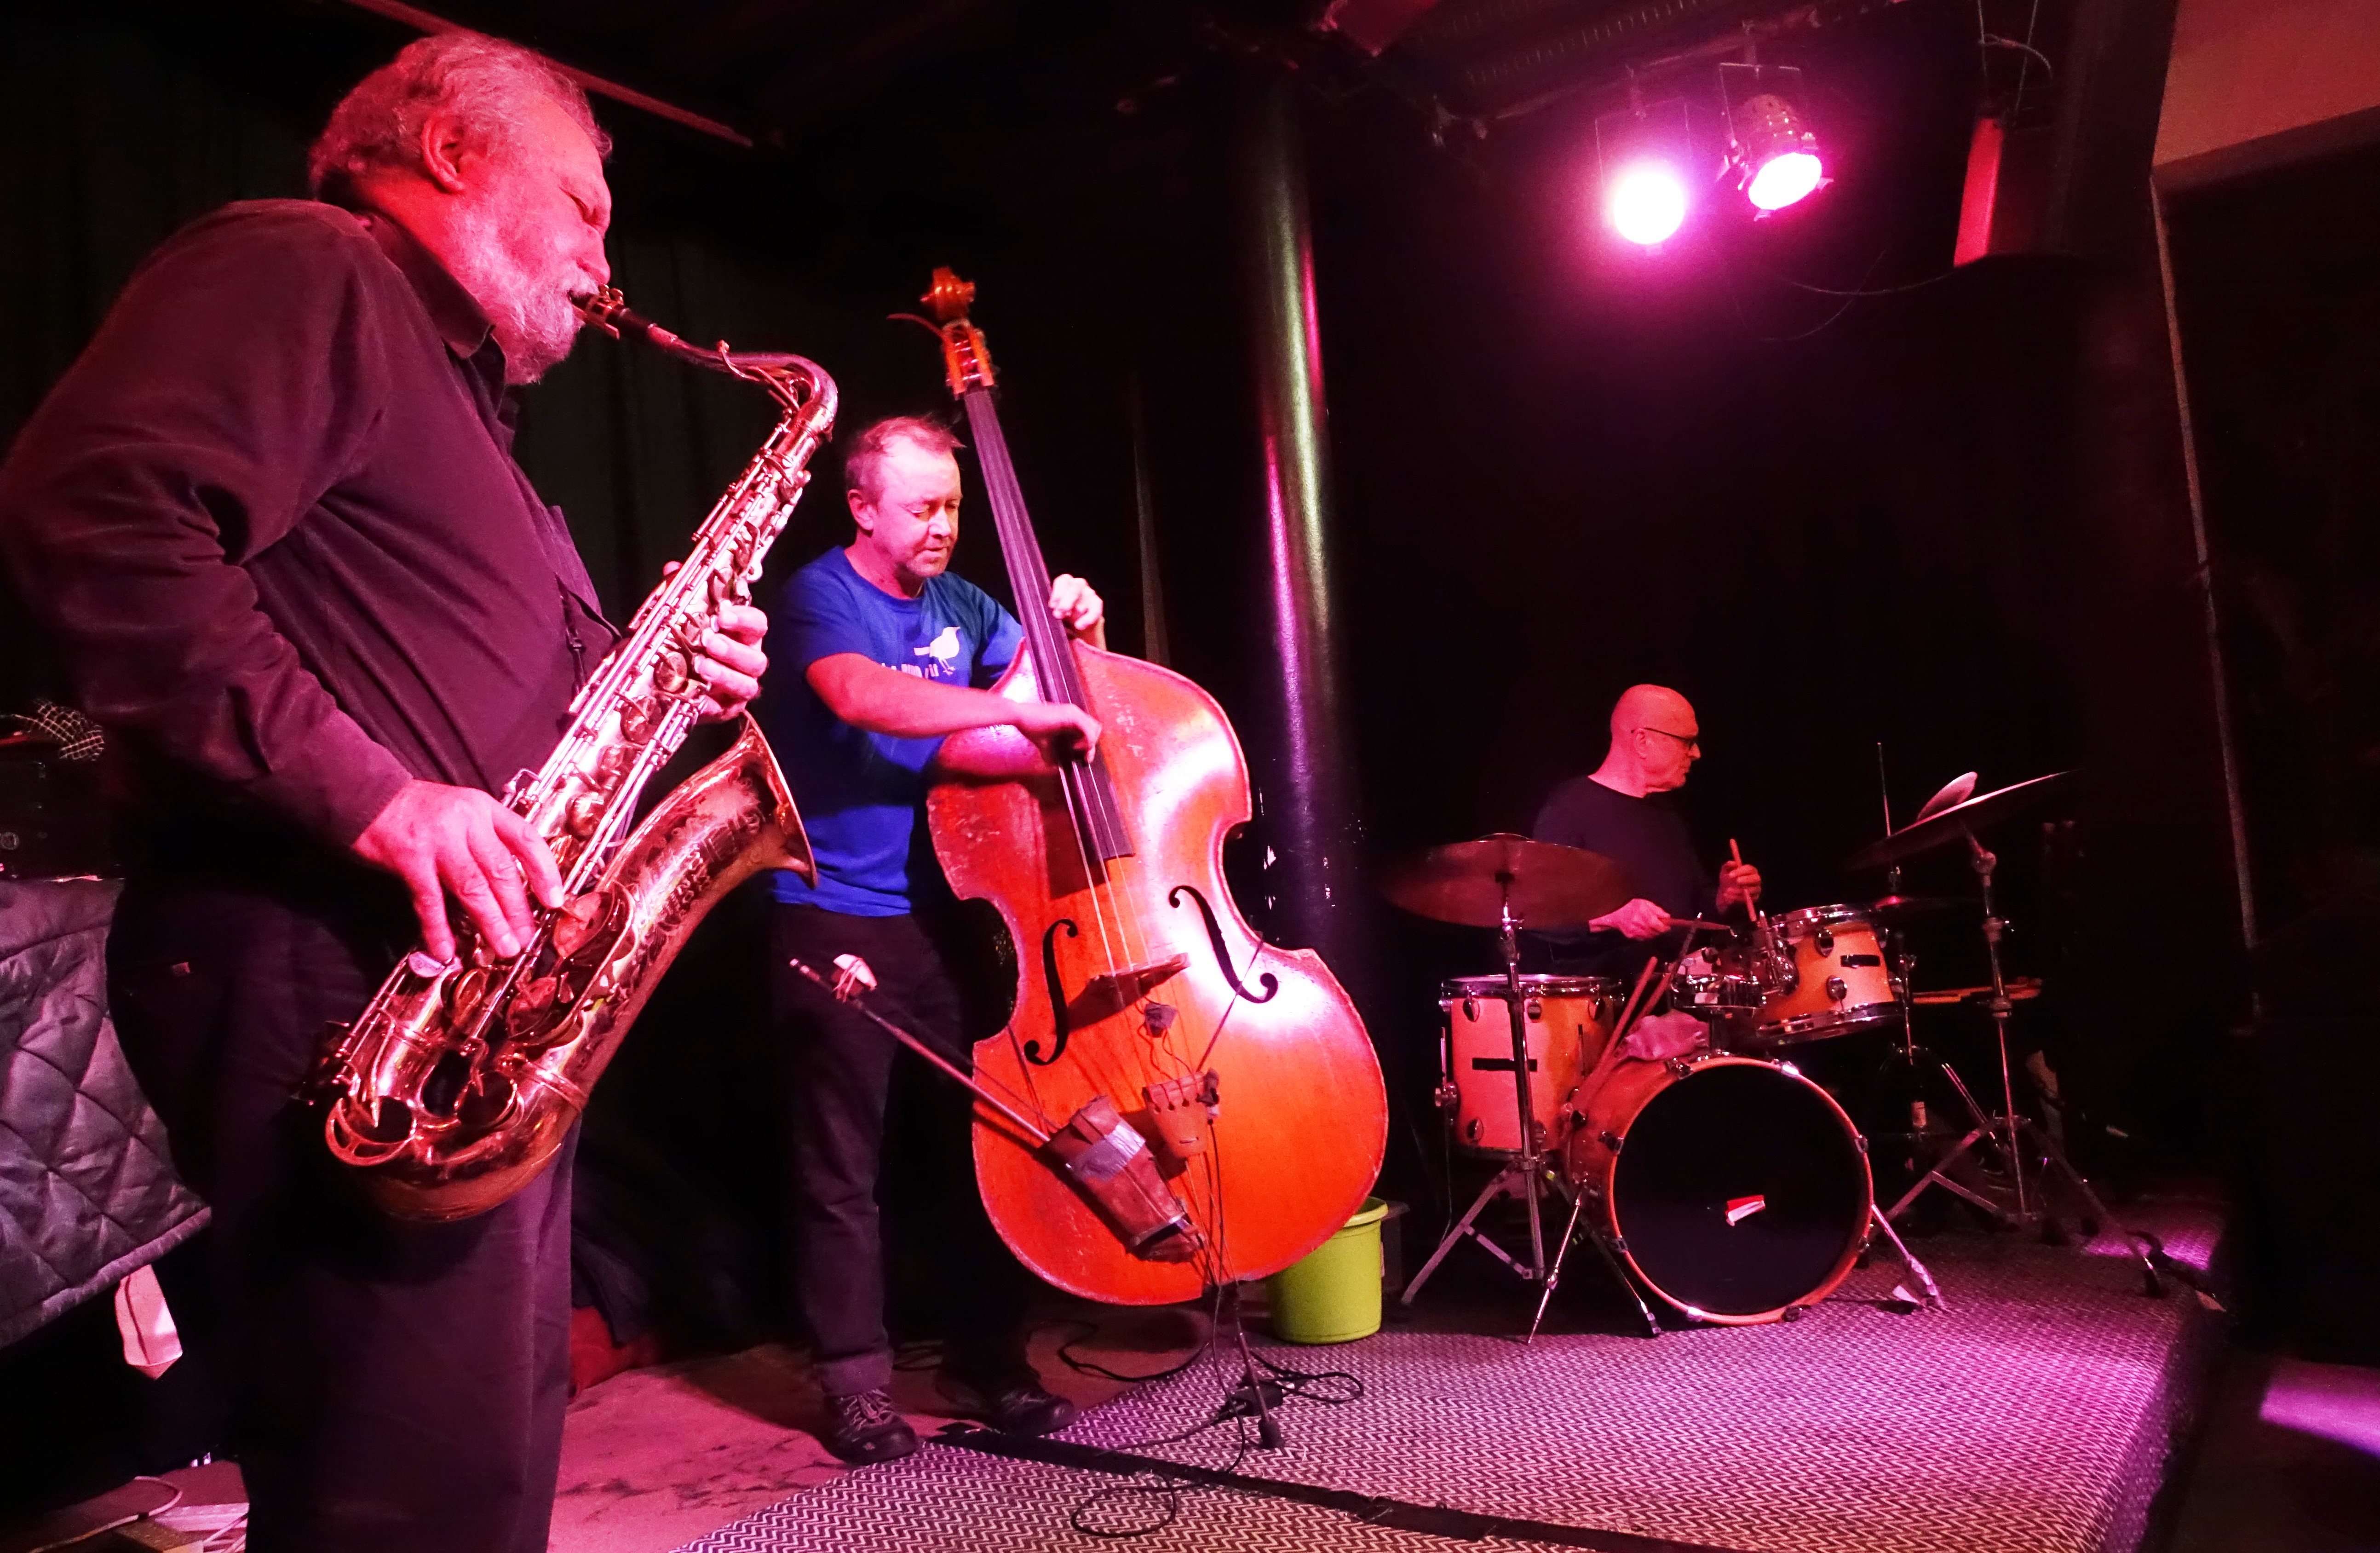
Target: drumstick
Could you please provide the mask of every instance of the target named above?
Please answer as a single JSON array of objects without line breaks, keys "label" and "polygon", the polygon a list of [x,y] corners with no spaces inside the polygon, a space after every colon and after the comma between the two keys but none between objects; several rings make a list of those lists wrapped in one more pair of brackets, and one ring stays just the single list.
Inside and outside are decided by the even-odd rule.
[{"label": "drumstick", "polygon": [[1625,1030],[1632,1022],[1637,1005],[1661,960],[1656,955],[1646,961],[1614,1027],[1615,1032]]},{"label": "drumstick", "polygon": [[1651,1003],[1666,993],[1686,954],[1682,949],[1679,956],[1669,963],[1652,991],[1640,1004],[1638,1001],[1661,961],[1658,957],[1647,961],[1636,987],[1596,1066],[1576,1087],[1580,1093],[1592,1093],[1605,1076],[1625,1055],[1625,1038]]},{"label": "drumstick", "polygon": [[[1762,915],[1747,891],[1743,903],[1748,916],[1757,928],[1762,922]],[[1731,859],[1738,867],[1744,866],[1736,840],[1730,836],[1729,843]]]}]

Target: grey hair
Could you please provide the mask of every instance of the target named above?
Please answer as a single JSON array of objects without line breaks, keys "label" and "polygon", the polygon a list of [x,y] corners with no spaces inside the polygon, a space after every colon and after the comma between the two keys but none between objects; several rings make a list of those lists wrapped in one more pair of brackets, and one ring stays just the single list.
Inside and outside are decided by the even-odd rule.
[{"label": "grey hair", "polygon": [[845,490],[861,493],[872,505],[881,495],[881,467],[895,442],[906,442],[933,453],[947,453],[965,445],[953,431],[939,421],[917,416],[897,416],[877,420],[858,432],[844,457]]},{"label": "grey hair", "polygon": [[335,201],[351,196],[361,178],[373,170],[418,168],[420,164],[419,133],[429,117],[441,113],[455,117],[477,150],[493,150],[512,144],[538,98],[549,99],[587,133],[600,155],[608,156],[612,141],[596,122],[583,90],[553,63],[526,48],[476,32],[459,30],[419,39],[357,84],[336,106],[309,154],[310,186],[316,196]]}]

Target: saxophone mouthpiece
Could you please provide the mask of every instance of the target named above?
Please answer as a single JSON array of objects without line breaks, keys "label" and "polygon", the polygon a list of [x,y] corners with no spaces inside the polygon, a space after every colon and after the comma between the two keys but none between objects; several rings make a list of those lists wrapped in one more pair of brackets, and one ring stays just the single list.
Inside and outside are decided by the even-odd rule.
[{"label": "saxophone mouthpiece", "polygon": [[571,297],[572,304],[585,321],[615,338],[621,335],[614,319],[628,312],[623,295],[617,288],[606,286],[592,294]]}]

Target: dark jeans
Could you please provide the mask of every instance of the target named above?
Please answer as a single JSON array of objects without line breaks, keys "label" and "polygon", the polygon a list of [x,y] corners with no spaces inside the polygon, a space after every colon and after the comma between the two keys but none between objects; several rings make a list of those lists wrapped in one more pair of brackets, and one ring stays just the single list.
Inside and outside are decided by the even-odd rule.
[{"label": "dark jeans", "polygon": [[971,1164],[971,1094],[903,1049],[884,1030],[796,975],[785,964],[795,956],[831,977],[837,955],[856,953],[873,969],[879,989],[868,1004],[965,1068],[970,1049],[965,1003],[945,947],[952,926],[921,916],[862,917],[777,902],[771,918],[772,1010],[784,1098],[794,1301],[814,1343],[821,1382],[830,1393],[844,1395],[886,1386],[892,1374],[879,1185],[886,1153],[888,1107],[898,1094],[901,1125],[892,1129],[895,1174],[919,1189],[912,1227],[937,1266],[947,1365],[964,1374],[995,1377],[1021,1366],[1029,1277],[1002,1244],[984,1212]]},{"label": "dark jeans", "polygon": [[248,1545],[259,1553],[541,1553],[547,1545],[567,1384],[570,1150],[533,1185],[493,1211],[453,1224],[415,1226],[388,1219],[358,1198],[322,1143],[319,1111],[292,1098],[318,1054],[325,1022],[355,1016],[413,928],[378,880],[357,874],[291,887],[141,880],[127,887],[109,944],[113,1008],[125,1051],[165,1125],[178,1169],[214,1210],[213,1223],[190,1248],[202,1256],[216,1321],[191,1340],[226,1345],[235,1443],[252,1506]]}]

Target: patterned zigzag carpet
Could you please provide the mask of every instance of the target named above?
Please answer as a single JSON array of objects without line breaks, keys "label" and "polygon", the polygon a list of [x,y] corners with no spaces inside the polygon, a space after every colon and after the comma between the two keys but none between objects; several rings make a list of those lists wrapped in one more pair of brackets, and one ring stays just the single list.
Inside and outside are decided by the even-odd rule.
[{"label": "patterned zigzag carpet", "polygon": [[[1136,1389],[1078,1421],[1068,1439],[1301,1484],[1614,1534],[1752,1553],[2134,1553],[2193,1408],[2220,1321],[2188,1288],[2144,1298],[2137,1265],[2107,1236],[2087,1250],[2052,1248],[2015,1236],[1961,1232],[1919,1244],[1950,1304],[1946,1311],[1899,1315],[1882,1305],[1902,1269],[1881,1258],[1797,1323],[1640,1337],[1554,1331],[1525,1349],[1508,1337],[1395,1329],[1335,1349],[1264,1348],[1284,1365],[1354,1372],[1365,1394],[1344,1406],[1288,1400],[1283,1449],[1242,1450],[1243,1423],[1157,1446],[1211,1414],[1226,1377],[1207,1365]],[[1340,1511],[1220,1487],[1135,1492],[1131,1479],[929,1444],[916,1456],[804,1492],[688,1546],[685,1553],[795,1549],[957,1549],[990,1553],[1099,1546],[1069,1518],[1111,1535],[1155,1526],[1126,1545],[1155,1550],[1519,1548],[1539,1543],[1499,1537],[1464,1542],[1369,1523]],[[2213,1209],[2169,1203],[2140,1213],[2180,1263],[2204,1268],[2218,1229]],[[1525,1292],[1509,1284],[1502,1298],[1525,1318]]]}]

